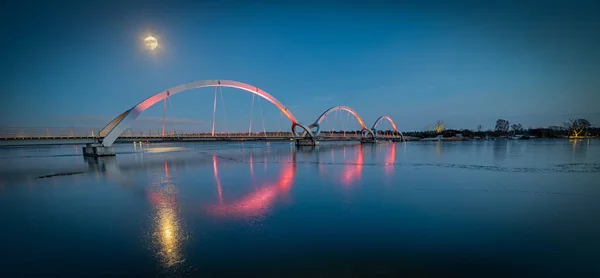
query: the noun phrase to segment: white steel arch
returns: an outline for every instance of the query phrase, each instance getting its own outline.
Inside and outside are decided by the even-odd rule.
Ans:
[[[373,125],[372,130],[376,136],[377,132],[377,126],[381,121],[386,120],[390,122],[393,128],[394,132],[400,133],[401,139],[401,140],[405,141],[404,140],[403,134],[399,131],[398,132],[397,127],[395,123],[391,117],[389,116],[380,116],[375,122]]]
[[[239,89],[256,95],[265,99],[273,104],[291,121],[293,131],[295,126],[299,125],[305,129],[301,124],[299,124],[291,112],[280,102],[276,98],[264,91],[251,85],[240,82],[228,80],[202,80],[180,85],[160,92],[150,97],[139,103],[130,109],[122,113],[114,119],[105,127],[101,131],[99,135],[102,139],[103,146],[111,146],[116,140],[131,124],[141,113],[150,107],[172,95],[176,94],[183,91],[199,88],[208,87],[229,87]],[[312,132],[308,131],[308,135],[312,138]]]
[[[309,130],[310,129],[316,128],[316,131],[313,131],[312,135],[316,136],[319,135],[320,131],[320,125],[323,120],[327,117],[327,115],[333,112],[343,110],[341,111],[346,111],[353,115],[357,120],[360,126],[362,131],[366,131],[366,132],[374,137],[375,137],[374,133],[369,129],[365,126],[364,122],[360,116],[351,108],[347,106],[335,106],[328,109],[320,115],[314,123],[309,126]]]

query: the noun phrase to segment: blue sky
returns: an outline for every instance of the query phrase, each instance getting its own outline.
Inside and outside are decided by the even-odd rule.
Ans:
[[[337,105],[352,106],[369,125],[380,115],[392,116],[401,130],[422,130],[442,118],[450,128],[493,128],[497,117],[521,123],[526,127],[559,125],[570,117],[584,116],[597,126],[600,121],[600,51],[599,5],[591,1],[354,1],[349,5],[339,1],[300,1],[296,4],[268,1],[249,3],[241,1],[122,1],[89,1],[42,4],[24,1],[12,1],[3,12],[0,77],[3,81],[0,126],[87,126],[100,128],[112,118],[152,94],[180,84],[202,79],[230,79],[254,85],[272,94],[288,107],[301,122],[310,123],[327,108]],[[213,89],[198,89],[173,96],[167,112],[170,128],[211,130]],[[248,130],[252,96],[245,92],[226,88],[218,105],[217,130]],[[261,102],[266,130],[289,129],[289,125],[272,104]],[[136,126],[159,129],[163,108],[156,106],[146,111]],[[153,55],[143,48],[143,39],[148,33],[158,38],[160,47]],[[255,129],[263,127],[257,102],[253,116]],[[330,126],[341,127],[344,120],[339,119]]]

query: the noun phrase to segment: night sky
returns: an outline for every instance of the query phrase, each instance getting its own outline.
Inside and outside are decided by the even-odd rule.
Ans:
[[[254,85],[272,94],[288,107],[301,122],[310,123],[328,107],[344,104],[355,109],[369,125],[380,115],[390,115],[402,131],[422,130],[441,119],[451,128],[493,128],[497,117],[528,127],[560,125],[570,117],[586,117],[596,127],[600,122],[600,1],[393,1],[212,1],[81,1],[75,2],[43,1],[9,1],[0,8],[2,19],[0,43],[2,94],[0,126],[87,126],[101,128],[112,118],[155,93],[183,83],[207,79],[230,79]],[[206,88],[182,93],[171,98],[168,108],[169,125],[184,129],[210,130],[214,89]],[[226,111],[218,110],[218,129],[248,130],[252,94],[226,87],[222,92]],[[289,130],[289,125],[274,106],[265,101],[255,104],[254,125],[261,128],[260,105],[267,130]],[[139,123],[159,127],[163,105],[157,105],[142,114]],[[153,54],[142,46],[146,35],[158,37],[159,47]]]

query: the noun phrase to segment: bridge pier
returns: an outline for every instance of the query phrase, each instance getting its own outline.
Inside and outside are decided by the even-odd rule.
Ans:
[[[89,157],[110,156],[115,156],[116,154],[115,150],[113,146],[106,147],[99,143],[93,143],[89,144],[86,144],[86,146],[82,148],[83,152],[83,155]]]
[[[363,138],[360,140],[361,144],[370,144],[377,143],[377,139],[375,138]]]
[[[316,146],[320,143],[316,140],[311,138],[303,138],[301,139],[296,139],[296,146]]]

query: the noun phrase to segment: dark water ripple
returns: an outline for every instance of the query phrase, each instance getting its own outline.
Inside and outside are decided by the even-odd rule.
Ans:
[[[371,166],[375,167],[391,165],[403,167],[415,167],[419,168],[424,167],[447,168],[490,171],[501,172],[541,173],[544,172],[561,173],[591,173],[600,172],[600,163],[577,163],[557,164],[552,167],[508,167],[488,165],[461,164],[451,163],[365,163],[343,162],[321,162],[315,161],[281,162],[265,161],[256,159],[251,163],[256,164],[274,164],[291,163],[302,164],[325,165],[340,165],[338,166],[351,165]],[[217,156],[217,158],[238,163],[248,163],[250,162],[239,159],[221,156]]]
[[[428,163],[423,163],[419,164],[395,164],[401,166],[426,167],[437,167],[452,168],[476,170],[494,171],[503,172],[520,172],[531,173],[550,172],[557,173],[555,172],[576,173],[585,173],[600,172],[600,164],[596,163],[580,163],[560,164],[554,165],[554,167],[541,168],[533,167],[510,167],[494,166],[482,165],[460,164],[450,164]]]

